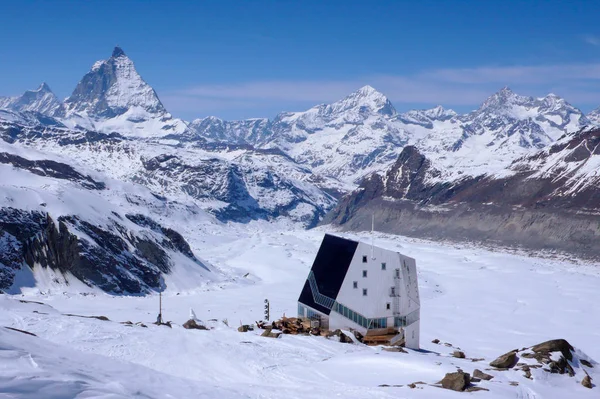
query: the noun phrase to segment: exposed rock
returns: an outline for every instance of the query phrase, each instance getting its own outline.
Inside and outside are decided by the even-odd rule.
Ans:
[[[64,316],[76,317],[85,318],[92,318],[97,319],[103,321],[111,321],[105,316],[87,316],[72,314],[64,314]]]
[[[512,386],[517,386],[520,384],[516,381],[511,381],[508,383]]]
[[[243,325],[239,327],[238,328],[238,332],[248,332],[249,328],[249,326],[247,325]]]
[[[29,335],[38,337],[37,336],[37,335],[33,333],[23,330],[11,327],[4,327],[7,329],[18,332]]]
[[[340,342],[343,343],[350,343],[350,344],[354,343],[354,342],[351,337],[348,336],[342,332],[339,337],[340,337]]]
[[[516,363],[518,358],[517,357],[517,352],[515,351],[511,351],[499,357],[490,363],[490,366],[497,368],[512,368]]]
[[[441,380],[441,384],[443,388],[452,390],[457,391],[463,391],[469,386],[470,382],[470,375],[460,370],[453,373],[447,373],[445,377]]]
[[[441,343],[440,342],[440,340],[439,339],[436,339],[432,340],[432,343],[437,344]]]
[[[416,384],[412,383],[410,384],[407,385],[407,386],[412,389],[416,388]]]
[[[354,332],[353,330],[353,333],[355,337],[358,341],[362,343],[364,339],[364,335],[359,332],[355,330]]]
[[[590,389],[594,386],[592,384],[591,377],[588,375],[586,375],[582,380],[581,384],[585,387]]]
[[[191,319],[182,324],[185,329],[190,329],[207,330],[207,329],[204,325],[198,324],[195,320]]]
[[[267,329],[260,335],[263,337],[278,338],[281,336],[281,332],[272,332],[272,330],[271,329]]]
[[[458,358],[464,359],[466,357],[464,352],[460,351],[454,351],[452,355],[453,357]]]
[[[480,378],[483,380],[488,381],[495,377],[494,376],[486,373],[478,369],[474,369],[476,370],[473,370],[473,377]]]
[[[560,351],[564,357],[568,360],[572,360],[572,353],[573,347],[566,340],[562,339],[556,339],[541,343],[536,345],[531,348],[534,352],[543,354]]]
[[[481,387],[475,386],[470,386],[465,389],[465,392],[469,392],[484,391],[489,391],[489,389]]]
[[[399,346],[394,346],[392,347],[385,347],[384,346],[383,351],[389,352],[393,352],[408,353],[405,349]]]
[[[580,359],[580,363],[585,366],[591,368],[593,368],[593,365],[588,361],[584,359]]]

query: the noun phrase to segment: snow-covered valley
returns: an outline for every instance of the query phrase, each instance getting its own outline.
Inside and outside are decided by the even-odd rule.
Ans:
[[[587,115],[555,94],[538,98],[519,96],[506,87],[486,99],[477,110],[461,115],[443,107],[399,113],[384,94],[367,85],[335,102],[315,106],[303,112],[281,112],[272,119],[222,120],[212,116],[187,122],[171,115],[119,46],[108,59],[96,62],[65,101],[58,100],[46,83],[17,97],[0,97],[0,398],[237,398],[410,397],[439,398],[475,395],[490,398],[531,398],[596,397],[597,386],[590,390],[581,384],[586,375],[600,382],[596,302],[600,302],[598,257],[600,230],[599,180],[600,139],[597,112]],[[342,343],[336,338],[286,334],[277,339],[261,336],[261,331],[238,332],[237,327],[262,319],[265,298],[270,301],[272,319],[297,315],[297,300],[325,232],[339,234],[400,252],[417,260],[421,304],[421,349],[392,352],[381,346]],[[562,337],[575,347],[568,365],[574,375],[549,373],[524,355],[515,367],[500,371],[489,363],[504,353]],[[460,369],[473,375],[475,368],[493,375],[491,380],[476,381],[477,393],[459,393],[436,386],[445,374]],[[189,318],[197,318],[209,330],[191,330],[181,327]],[[159,300],[170,327],[156,324]],[[374,218],[381,233],[366,233]]]
[[[211,397],[293,398],[352,397],[421,397],[425,398],[458,397],[468,395],[431,386],[458,368],[470,373],[476,368],[495,376],[491,381],[483,381],[477,385],[490,390],[471,394],[489,398],[529,398],[596,397],[595,389],[590,390],[579,384],[587,371],[593,379],[600,378],[595,360],[600,358],[597,343],[600,338],[595,322],[600,315],[594,304],[600,300],[600,271],[595,264],[570,259],[544,258],[527,253],[492,251],[474,246],[437,243],[375,233],[375,244],[399,251],[417,259],[421,297],[421,351],[387,352],[378,347],[340,343],[323,337],[285,335],[278,339],[259,337],[260,331],[239,333],[237,327],[263,318],[263,299],[270,299],[272,319],[296,314],[297,299],[323,234],[330,229],[296,230],[288,226],[254,222],[249,225],[228,224],[212,234],[198,235],[191,241],[194,252],[235,279],[195,289],[179,290],[168,286],[163,295],[163,316],[174,323],[172,328],[152,324],[158,311],[158,296],[135,297],[112,296],[80,284],[67,286],[40,279],[37,287],[24,289],[22,295],[0,296],[0,325],[34,333],[38,337],[0,328],[0,392],[10,398],[131,397],[162,398]],[[554,338],[566,338],[576,349],[575,358],[591,361],[593,369],[573,361],[575,377],[532,370],[533,380],[525,378],[522,371],[489,371],[489,362],[512,349],[527,347]],[[213,330],[186,330],[180,326],[190,318],[190,309]],[[369,233],[354,233],[350,236],[370,242]],[[451,357],[457,348],[466,353],[466,360]],[[107,316],[108,321],[66,315]],[[145,323],[146,327],[122,324],[126,321]],[[410,389],[408,383],[425,382]]]

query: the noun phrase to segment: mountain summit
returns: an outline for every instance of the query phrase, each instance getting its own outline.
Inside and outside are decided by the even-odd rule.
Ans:
[[[369,85],[366,85],[341,100],[331,104],[326,107],[326,113],[331,114],[339,114],[351,110],[355,110],[364,113],[378,113],[384,115],[392,115],[396,114],[396,111],[392,104],[386,96]]]
[[[154,90],[141,77],[136,70],[134,64],[120,47],[116,47],[109,59],[96,62],[78,84],[72,94],[65,102],[68,114],[76,113],[98,118],[112,118],[137,108],[149,114],[162,116],[167,113]]]
[[[35,112],[48,115],[52,115],[60,109],[62,108],[62,104],[51,90],[49,86],[44,82],[37,89],[25,91],[21,96],[13,97],[0,98],[0,108],[5,108],[20,112],[24,111]]]
[[[112,56],[114,58],[116,58],[122,56],[126,56],[124,51],[118,46],[116,46],[113,51]]]

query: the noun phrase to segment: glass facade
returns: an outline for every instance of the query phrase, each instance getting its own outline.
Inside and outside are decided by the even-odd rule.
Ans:
[[[308,307],[305,306],[300,303],[298,305],[298,317],[301,318],[307,318],[311,320],[320,320],[322,319],[322,315]]]
[[[397,327],[404,327],[412,324],[420,319],[420,315],[419,310],[416,310],[412,312],[405,316],[401,316],[397,317],[394,318],[394,326]]]

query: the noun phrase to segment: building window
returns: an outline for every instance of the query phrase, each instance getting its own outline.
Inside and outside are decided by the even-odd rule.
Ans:
[[[366,278],[367,276],[367,270],[363,270],[362,275],[363,278]]]
[[[367,263],[367,256],[365,255],[363,255],[362,260],[363,263]]]
[[[367,296],[367,289],[366,288],[362,290],[363,294],[363,296]]]
[[[400,277],[400,269],[396,269],[395,272],[395,277],[398,278]]]
[[[353,283],[353,288],[356,289],[358,288],[358,283],[359,282],[355,281]]]
[[[391,288],[390,292],[391,296],[395,296],[396,295],[395,291],[395,287],[391,287]]]
[[[391,309],[391,305],[392,304],[388,303],[386,305],[386,310],[390,310]]]
[[[386,270],[386,263],[384,262],[382,263],[381,264],[381,270]]]

